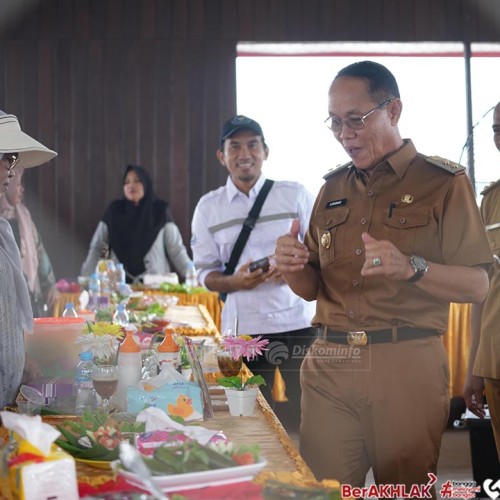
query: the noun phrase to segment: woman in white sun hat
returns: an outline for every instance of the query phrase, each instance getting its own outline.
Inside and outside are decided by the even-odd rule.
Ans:
[[[4,405],[14,401],[21,382],[25,361],[24,338],[24,331],[31,332],[33,324],[33,317],[27,285],[22,270],[19,250],[15,241],[10,224],[4,219],[0,217],[0,410]],[[17,117],[0,111],[0,195],[8,190],[10,180],[15,174],[15,168],[28,168],[42,164],[54,158],[57,154],[23,132],[22,133]]]

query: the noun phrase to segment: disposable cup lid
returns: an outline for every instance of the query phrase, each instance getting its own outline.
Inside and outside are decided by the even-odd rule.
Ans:
[[[30,402],[39,405],[45,405],[45,399],[42,393],[37,389],[33,387],[25,385],[20,386],[20,392],[23,397]]]

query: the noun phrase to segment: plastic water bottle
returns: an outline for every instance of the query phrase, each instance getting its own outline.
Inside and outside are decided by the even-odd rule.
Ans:
[[[72,317],[76,318],[79,316],[78,315],[73,303],[72,302],[68,302],[65,304],[65,308],[62,314],[63,317]]]
[[[126,283],[126,275],[123,263],[117,263],[116,266],[117,276],[118,274],[117,284],[118,286],[122,285]]]
[[[89,301],[88,308],[95,312],[98,308],[99,297],[101,289],[101,284],[97,273],[92,273],[89,279]]]
[[[125,327],[129,325],[129,315],[126,309],[126,305],[123,303],[119,303],[116,308],[116,310],[113,316],[113,323],[115,323],[123,327]]]
[[[86,408],[91,408],[95,406],[96,398],[92,380],[93,355],[91,351],[80,352],[80,360],[76,368],[74,388],[76,397],[75,404],[75,412],[79,415],[83,414]]]
[[[193,262],[190,262],[186,271],[185,284],[188,289],[196,288],[198,285],[197,278],[197,274],[195,266]]]
[[[100,289],[101,296],[109,296],[111,292],[111,288],[110,271],[114,272],[115,270],[114,262],[110,260],[103,261],[99,261],[97,265],[96,270],[101,286],[101,291]]]

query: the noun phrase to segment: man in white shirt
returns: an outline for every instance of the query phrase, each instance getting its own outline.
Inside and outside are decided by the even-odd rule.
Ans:
[[[225,123],[222,128],[221,147],[217,152],[217,157],[229,174],[226,184],[204,195],[198,203],[193,216],[191,245],[199,282],[211,290],[228,293],[222,313],[222,334],[234,328],[237,320],[239,334],[262,335],[270,341],[265,355],[250,363],[249,367],[254,374],[261,374],[266,380],[267,386],[262,390],[269,402],[273,403],[271,393],[275,369],[278,365],[285,381],[288,401],[273,407],[288,431],[296,431],[300,420],[300,364],[314,336],[310,322],[315,310],[313,302],[306,302],[291,291],[275,268],[272,257],[270,269],[249,271],[249,263],[273,255],[277,236],[288,231],[292,220],[299,219],[301,228],[307,228],[314,198],[299,182],[276,181],[271,188],[233,274],[224,274],[224,270],[245,220],[266,179],[262,173],[262,167],[269,153],[260,125],[252,119],[242,116],[236,116]]]

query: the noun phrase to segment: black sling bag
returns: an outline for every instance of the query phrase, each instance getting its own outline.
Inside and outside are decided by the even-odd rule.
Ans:
[[[274,182],[274,180],[266,179],[242,227],[225,268],[223,274],[228,275],[232,275],[240,258],[241,254],[256,223],[265,200]],[[220,292],[219,295],[220,300],[225,301],[227,294],[228,293]]]

